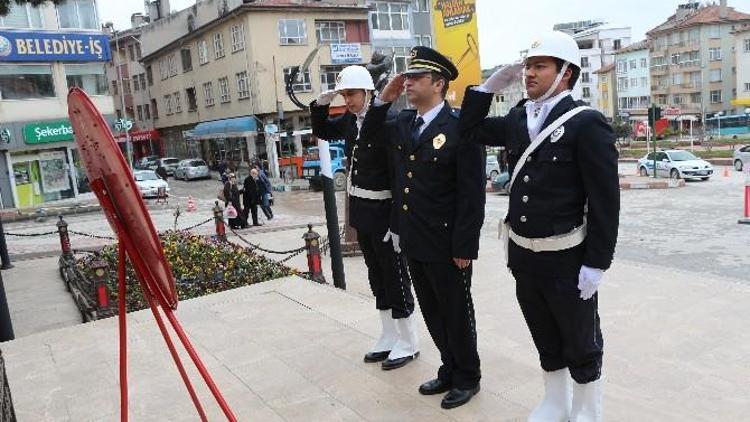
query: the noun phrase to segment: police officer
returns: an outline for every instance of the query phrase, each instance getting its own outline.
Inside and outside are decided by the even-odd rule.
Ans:
[[[601,375],[603,344],[598,313],[597,289],[613,258],[618,228],[619,211],[618,158],[613,131],[602,114],[572,99],[571,92],[579,75],[580,52],[573,38],[561,32],[550,32],[533,43],[525,61],[525,83],[529,99],[514,108],[504,117],[486,118],[494,93],[504,88],[512,79],[513,67],[498,70],[481,86],[468,89],[462,106],[461,133],[471,143],[506,146],[512,177],[508,211],[505,221],[507,263],[516,281],[516,296],[539,354],[544,375],[545,397],[529,416],[529,421],[595,421],[601,419]]]
[[[457,116],[445,100],[449,82],[456,79],[458,71],[451,61],[436,51],[426,47],[415,47],[411,52],[411,59],[407,71],[395,77],[384,89],[368,112],[362,131],[367,138],[376,137],[381,143],[396,145],[395,188],[399,193],[397,208],[399,220],[401,247],[408,260],[415,289],[428,330],[441,355],[442,364],[436,378],[420,385],[420,394],[430,395],[448,392],[440,403],[443,408],[452,408],[467,403],[480,389],[480,362],[477,351],[474,311],[471,293],[472,261],[477,258],[480,231],[483,220],[485,193],[485,159],[482,147],[460,142]],[[394,119],[386,119],[389,108],[405,89],[409,101],[417,109],[404,110]]]
[[[360,129],[370,102],[374,85],[369,73],[363,66],[348,66],[338,74],[335,90],[324,92],[311,105],[311,115],[313,134],[321,139],[332,140],[344,139],[350,165],[348,182],[350,225],[356,229],[358,242],[365,258],[371,289],[376,299],[376,307],[379,311],[382,324],[381,335],[371,350],[364,358],[365,362],[382,362],[381,367],[386,371],[404,366],[419,355],[419,346],[413,317],[414,303],[410,281],[403,257],[399,254],[397,229],[391,222],[392,205],[391,174],[392,148],[376,144],[360,134]],[[347,111],[339,117],[329,117],[329,105],[338,94],[343,96]]]

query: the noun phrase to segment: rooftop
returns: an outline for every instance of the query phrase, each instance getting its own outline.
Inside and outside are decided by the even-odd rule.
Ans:
[[[666,21],[647,32],[648,37],[662,32],[695,26],[710,24],[728,23],[740,21],[750,21],[750,14],[737,11],[731,7],[727,7],[726,19],[721,17],[721,6],[715,5],[711,5],[700,8],[690,13],[683,19],[678,19],[677,14],[670,16]]]

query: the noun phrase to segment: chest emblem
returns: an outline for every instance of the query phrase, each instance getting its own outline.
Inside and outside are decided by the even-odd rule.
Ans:
[[[557,142],[564,134],[565,131],[564,126],[561,126],[556,129],[552,132],[550,142],[553,143]]]
[[[446,138],[444,134],[440,134],[433,138],[433,145],[434,149],[440,149],[446,142]]]

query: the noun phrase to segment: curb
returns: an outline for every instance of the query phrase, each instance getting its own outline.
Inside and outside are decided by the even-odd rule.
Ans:
[[[673,180],[669,180],[657,181],[644,181],[630,182],[624,181],[619,184],[621,190],[646,189],[659,189],[680,188],[686,186],[686,181],[681,179],[677,180]]]
[[[33,220],[41,217],[43,219],[54,218],[60,215],[66,216],[91,213],[101,211],[100,204],[76,205],[78,204],[67,207],[63,207],[28,209],[13,211],[0,212],[0,216],[4,223],[9,223]],[[151,204],[147,203],[146,206],[149,210],[157,210],[169,208],[171,204]],[[44,210],[44,213],[37,213],[37,210]]]

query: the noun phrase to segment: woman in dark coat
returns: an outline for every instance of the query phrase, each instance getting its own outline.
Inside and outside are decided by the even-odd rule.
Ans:
[[[240,198],[240,190],[237,185],[237,179],[234,173],[230,173],[227,182],[224,186],[225,208],[229,203],[237,210],[237,218],[229,218],[229,224],[231,228],[235,229],[248,227],[244,218]]]

